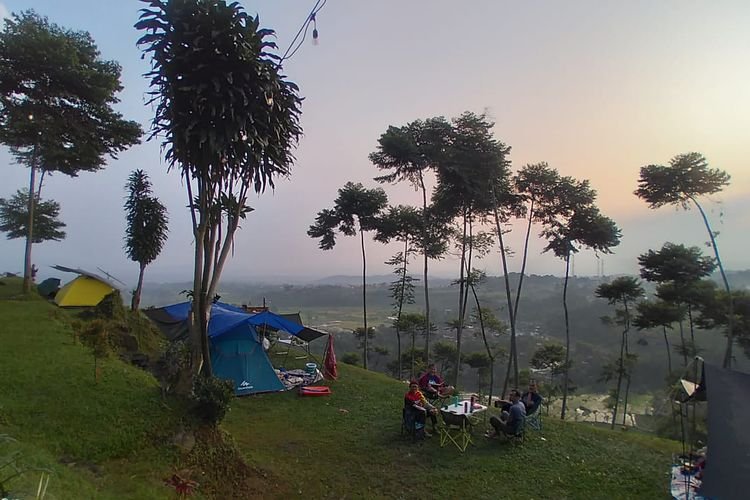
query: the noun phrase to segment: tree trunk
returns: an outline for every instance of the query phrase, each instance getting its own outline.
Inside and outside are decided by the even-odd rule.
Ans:
[[[668,374],[672,374],[672,366],[671,357],[670,346],[665,325],[661,325],[663,326],[663,332],[665,343],[667,355],[668,365]]]
[[[461,368],[461,354],[462,342],[463,320],[464,316],[463,311],[464,304],[465,282],[464,276],[465,274],[466,252],[467,220],[467,213],[464,208],[463,219],[463,225],[461,249],[459,288],[458,315],[457,321],[456,336],[457,341],[456,368],[454,382],[454,386],[458,388]]]
[[[692,308],[690,304],[688,304],[687,307],[689,326],[690,330],[691,344],[691,358],[696,357],[697,353],[694,335],[694,327],[692,313]]]
[[[730,286],[721,260],[715,238],[715,235],[711,228],[706,215],[702,207],[695,198],[690,197],[699,210],[709,235],[711,243],[727,294],[728,305],[729,313],[727,329],[727,343],[723,363],[723,368],[727,369],[731,368],[732,359],[734,320],[734,308],[733,299]]]
[[[626,420],[629,396],[629,391],[631,379],[630,367],[627,361],[629,354],[629,344],[628,335],[630,326],[628,305],[626,300],[624,300],[625,318],[624,345],[625,360],[620,366],[627,371],[624,375],[626,378],[626,384],[623,408],[623,416],[622,425],[626,426]]]
[[[139,263],[139,274],[137,286],[132,298],[131,307],[131,311],[136,311],[139,309],[140,301],[142,290],[143,281],[146,264],[144,263]]]
[[[532,199],[530,203],[528,220],[524,243],[523,253],[518,286],[515,299],[514,310],[514,318],[517,320],[522,287],[525,273],[528,251],[528,247],[534,212],[534,200]]]
[[[424,268],[423,273],[425,305],[425,356],[428,366],[430,362],[430,337],[431,333],[430,312],[429,292],[428,285],[428,254],[425,248],[427,244],[428,222],[426,188],[421,170],[419,173],[419,179],[423,197],[423,230],[422,234],[423,244]]]
[[[36,168],[36,148],[30,169],[30,177],[28,197],[28,218],[25,248],[24,264],[23,293],[28,294],[31,292],[32,278],[32,250],[34,222]]]
[[[612,418],[611,428],[614,429],[616,423],[616,419],[617,411],[619,406],[620,392],[623,373],[624,352],[625,342],[625,332],[623,332],[621,342],[621,348],[618,371],[618,377],[615,395],[615,403]]]
[[[517,359],[516,354],[516,329],[514,311],[512,302],[506,255],[501,224],[497,207],[497,202],[494,191],[492,192],[493,200],[493,211],[500,250],[502,266],[506,291],[507,306],[511,331],[510,350],[507,369],[502,392],[503,395],[507,394],[508,384],[510,377],[511,369],[515,365],[514,380],[514,385],[518,386],[518,367],[517,363],[514,364],[514,359]]]
[[[360,228],[361,245],[363,262],[362,292],[363,296],[363,312],[364,334],[364,342],[363,365],[364,369],[368,369],[368,336],[367,314],[366,291],[366,257],[365,250],[364,231]]]
[[[408,238],[405,238],[404,247],[404,254],[401,285],[396,324],[397,345],[398,355],[398,378],[400,379],[402,376],[401,341],[400,334],[400,324],[405,296],[405,290],[407,269],[408,259],[407,261],[408,251]]]
[[[569,249],[565,259],[566,265],[563,293],[563,302],[565,325],[565,336],[566,342],[565,349],[565,364],[563,368],[564,381],[563,382],[563,395],[561,413],[561,420],[565,420],[567,405],[568,387],[570,360],[570,341],[569,314],[567,304],[567,290],[569,277],[570,263],[570,251]]]
[[[679,327],[682,349],[682,353],[683,357],[684,367],[687,367],[688,362],[687,361],[687,352],[684,335],[684,332],[683,323],[681,319],[679,322]]]
[[[495,359],[487,340],[482,309],[474,284],[470,281],[470,287],[476,304],[480,325],[483,342],[490,361],[490,375],[488,401],[489,401],[488,406],[491,406],[494,387],[494,365]]]

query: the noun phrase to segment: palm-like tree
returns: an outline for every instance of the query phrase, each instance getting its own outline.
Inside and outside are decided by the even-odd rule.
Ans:
[[[691,337],[691,355],[695,355],[693,309],[702,303],[708,295],[713,295],[713,283],[703,279],[710,275],[717,267],[714,259],[704,256],[698,247],[689,247],[666,242],[659,251],[650,250],[638,257],[641,277],[648,281],[658,283],[657,294],[659,298],[675,305],[687,314]],[[683,361],[687,364],[688,350],[685,343],[681,317],[679,323],[682,341]]]
[[[138,42],[152,61],[151,71],[146,75],[150,80],[152,101],[156,109],[150,138],[161,137],[169,168],[178,168],[186,188],[195,243],[191,332],[193,370],[208,375],[212,374],[207,330],[212,300],[216,293],[224,266],[234,246],[234,237],[242,221],[252,209],[247,204],[248,197],[253,191],[259,195],[279,177],[289,177],[294,158],[292,152],[302,131],[299,122],[301,102],[297,86],[281,74],[280,57],[274,54],[273,30],[261,29],[259,19],[248,15],[238,3],[208,0],[177,1],[148,0],[149,8],[143,9],[136,28],[145,32]]]
[[[473,248],[473,223],[482,221],[491,214],[499,215],[498,209],[506,204],[510,197],[509,147],[493,137],[492,132],[494,125],[486,115],[467,112],[452,120],[452,130],[437,170],[438,184],[433,196],[433,203],[444,220],[457,220],[459,225],[458,241],[460,246],[459,293],[457,332],[457,357],[456,384],[459,376],[462,332],[468,298],[467,276],[472,267],[471,263]],[[515,342],[515,324],[512,318],[511,298],[508,298],[511,318],[511,345]],[[505,256],[502,241],[502,231],[498,227],[498,237],[501,244],[501,254]]]
[[[686,209],[692,204],[698,209],[710,238],[711,245],[721,274],[728,302],[727,343],[723,364],[724,368],[730,368],[732,362],[733,330],[734,318],[732,293],[720,256],[716,240],[716,233],[712,230],[706,214],[698,200],[700,197],[717,193],[729,184],[730,176],[723,170],[710,168],[704,156],[695,152],[673,156],[668,166],[658,165],[648,165],[641,168],[636,195],[646,201],[651,209],[655,209],[665,205],[676,205]]]
[[[398,373],[402,373],[401,358],[401,332],[400,328],[402,311],[405,305],[414,303],[414,279],[408,272],[408,265],[410,257],[414,253],[413,242],[422,232],[421,225],[423,220],[418,210],[408,206],[401,205],[390,208],[380,219],[374,240],[387,244],[393,239],[403,243],[403,249],[385,263],[394,266],[394,272],[398,278],[391,284],[390,289],[396,311],[396,318],[393,323],[397,337],[397,351]]]
[[[425,303],[426,357],[429,364],[430,354],[430,307],[428,281],[428,266],[430,258],[437,258],[445,252],[445,246],[441,243],[440,238],[435,238],[433,229],[436,225],[428,208],[428,198],[425,177],[428,172],[434,171],[443,154],[446,140],[450,133],[451,127],[447,120],[441,117],[424,120],[417,120],[401,127],[391,127],[379,138],[377,150],[368,156],[376,167],[389,173],[375,178],[376,181],[385,183],[408,182],[422,193],[421,247],[423,256],[423,280]]]
[[[571,256],[581,247],[588,248],[600,253],[611,253],[611,249],[620,243],[620,232],[613,220],[601,214],[594,205],[595,193],[589,186],[587,181],[577,182],[570,178],[563,178],[557,188],[558,203],[566,206],[557,210],[557,218],[541,233],[549,240],[544,252],[551,251],[557,257],[565,261],[565,274],[563,292],[563,303],[566,338],[565,346],[566,352],[561,419],[565,418],[568,390],[570,359],[570,333],[569,314],[567,304],[567,293]]]
[[[619,322],[623,327],[619,362],[617,386],[615,394],[615,402],[612,420],[612,428],[614,428],[620,397],[622,377],[626,374],[627,378],[623,416],[623,425],[625,425],[632,367],[625,365],[634,361],[634,357],[629,353],[628,336],[631,324],[631,305],[643,295],[644,291],[638,279],[626,276],[617,278],[610,283],[604,283],[598,286],[595,292],[597,297],[606,299],[610,305],[622,305],[622,310],[618,311],[619,315]]]
[[[319,239],[319,247],[324,250],[330,250],[335,247],[337,231],[347,236],[360,236],[362,257],[363,331],[368,331],[367,320],[366,278],[367,264],[365,246],[365,232],[378,229],[380,215],[387,205],[388,199],[382,188],[370,189],[364,188],[361,183],[347,182],[345,186],[338,190],[338,197],[334,200],[334,209],[323,209],[318,213],[315,223],[309,227],[307,232],[308,236]],[[363,346],[363,368],[368,369],[368,336],[365,334]]]
[[[138,310],[141,296],[145,268],[158,257],[168,236],[168,216],[166,208],[152,193],[151,183],[147,174],[142,170],[135,170],[129,177],[126,186],[128,194],[124,205],[127,223],[125,241],[126,253],[131,260],[139,263],[139,275],[136,289],[133,294],[131,305],[133,311]]]
[[[639,302],[636,306],[637,314],[633,321],[634,326],[641,330],[661,327],[666,347],[668,375],[672,373],[672,368],[671,353],[667,330],[673,328],[673,324],[682,320],[683,314],[680,308],[674,304],[663,300]],[[683,348],[683,352],[686,352],[684,344],[684,335],[682,339]]]

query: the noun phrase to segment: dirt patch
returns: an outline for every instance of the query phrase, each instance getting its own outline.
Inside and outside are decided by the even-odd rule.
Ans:
[[[211,428],[203,428],[195,432],[196,443],[192,450],[180,460],[180,469],[188,471],[189,478],[199,483],[197,488],[200,493],[208,498],[224,499],[229,498],[243,498],[252,499],[285,496],[285,484],[270,476],[269,472],[248,466],[229,435],[219,430]]]

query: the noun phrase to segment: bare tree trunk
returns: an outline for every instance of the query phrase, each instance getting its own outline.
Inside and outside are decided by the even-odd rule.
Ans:
[[[428,366],[430,362],[430,337],[431,333],[430,312],[429,292],[428,283],[428,254],[426,249],[428,232],[428,223],[427,204],[426,189],[422,173],[420,170],[419,175],[420,186],[422,191],[423,203],[423,227],[422,236],[424,263],[423,275],[424,285],[425,309],[425,356]]]
[[[483,314],[480,302],[473,282],[470,282],[470,286],[475,302],[480,323],[481,332],[484,345],[490,361],[490,375],[488,401],[488,406],[491,405],[494,387],[494,366],[495,358],[489,345],[487,339],[485,329]]]
[[[624,334],[625,354],[625,360],[621,366],[628,372],[625,373],[626,379],[626,384],[623,411],[623,426],[626,426],[626,420],[629,396],[629,391],[631,380],[630,365],[626,362],[629,355],[629,342],[628,335],[630,326],[628,305],[626,300],[624,300],[625,318],[625,330]]]
[[[514,310],[514,316],[517,322],[518,315],[518,311],[525,272],[528,252],[528,247],[534,212],[534,201],[532,198],[529,209],[529,214],[525,237],[523,253],[518,286],[515,299]]]
[[[681,319],[679,322],[679,328],[681,341],[683,358],[684,366],[686,367],[688,363],[687,360],[687,352],[684,335],[684,332],[683,323]]]
[[[34,222],[35,196],[36,168],[36,148],[30,169],[30,177],[28,197],[28,218],[25,247],[24,266],[23,293],[27,294],[31,292],[32,276],[32,262],[31,258],[32,250]]]
[[[690,304],[688,304],[687,307],[689,326],[690,330],[691,344],[691,358],[697,355],[696,347],[694,335],[694,327],[692,313],[692,308]]]
[[[566,265],[563,293],[563,303],[565,323],[566,342],[565,351],[565,364],[563,368],[564,381],[563,382],[563,395],[561,413],[561,420],[564,420],[566,415],[568,390],[569,373],[570,363],[570,339],[569,314],[567,304],[567,290],[569,278],[570,262],[570,251],[569,249],[565,259]]]
[[[729,313],[727,329],[727,343],[723,363],[723,368],[727,369],[731,368],[732,360],[734,316],[734,307],[732,293],[720,256],[714,233],[711,228],[706,215],[702,207],[695,198],[690,198],[699,210],[710,238],[711,243],[727,294],[728,305]]]
[[[661,325],[663,326],[663,332],[665,343],[667,355],[668,365],[668,373],[671,374],[672,372],[672,366],[671,357],[670,346],[665,325]]]
[[[132,298],[131,307],[131,311],[137,311],[139,308],[143,282],[144,274],[146,266],[144,263],[139,263],[139,274],[137,286]]]
[[[402,375],[401,343],[400,330],[400,325],[404,301],[408,258],[408,236],[404,242],[404,247],[403,262],[401,286],[397,316],[396,327],[398,358],[398,378],[400,379]]]
[[[364,334],[364,342],[363,365],[364,369],[368,369],[368,338],[369,334],[367,320],[366,284],[366,257],[365,250],[364,231],[360,228],[361,245],[363,262],[362,292],[363,296],[363,312]]]
[[[616,422],[616,417],[619,404],[621,386],[623,373],[624,355],[626,333],[624,330],[622,334],[621,344],[621,348],[618,371],[618,377],[616,390],[615,395],[615,403],[612,418],[611,429],[614,429]]]
[[[493,211],[500,249],[501,259],[504,276],[508,312],[511,331],[510,350],[507,369],[502,392],[503,395],[507,393],[510,376],[512,367],[515,366],[514,379],[514,385],[518,386],[518,364],[513,362],[516,357],[516,329],[514,311],[512,302],[507,262],[502,230],[494,190],[493,192]]]
[[[464,304],[465,282],[466,245],[467,227],[467,212],[464,208],[463,219],[463,225],[461,251],[459,287],[458,318],[456,332],[457,345],[456,364],[456,369],[454,382],[454,386],[458,388],[461,368],[461,357],[462,337],[464,316],[463,311]]]

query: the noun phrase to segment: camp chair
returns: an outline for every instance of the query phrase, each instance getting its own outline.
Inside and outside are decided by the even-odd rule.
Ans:
[[[404,406],[402,410],[401,433],[401,437],[409,437],[414,442],[422,439],[425,437],[424,430],[424,424],[417,423],[415,416],[415,411]]]
[[[465,415],[458,415],[441,409],[440,411],[444,424],[440,429],[440,446],[444,447],[450,440],[461,452],[465,451],[469,444],[474,444],[471,435],[471,430],[473,423],[469,417]]]
[[[518,430],[515,434],[511,433],[502,433],[503,437],[507,440],[513,445],[522,444],[525,442],[525,435],[526,417],[521,422]]]
[[[309,347],[309,343],[302,340],[295,336],[289,336],[289,338],[279,338],[275,343],[280,346],[276,349],[276,354],[284,356],[284,360],[286,361],[292,348],[295,348],[301,351],[296,356],[295,354],[294,359],[301,360],[312,358]]]
[[[531,429],[537,431],[542,431],[542,404],[540,404],[536,411],[531,414],[526,416],[525,425]]]

